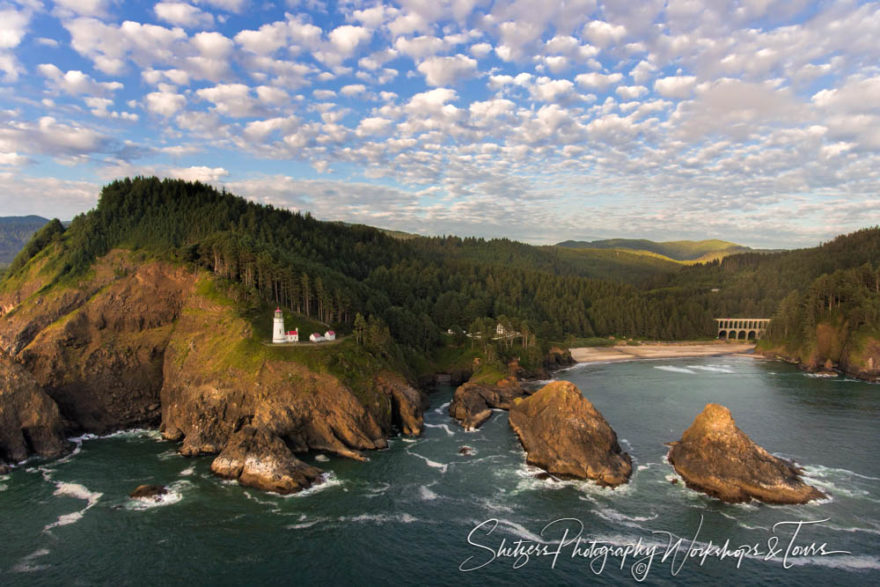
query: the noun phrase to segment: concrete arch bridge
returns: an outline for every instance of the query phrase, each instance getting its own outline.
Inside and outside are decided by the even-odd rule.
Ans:
[[[717,330],[717,338],[727,340],[756,340],[761,338],[765,333],[770,321],[770,318],[716,318]]]

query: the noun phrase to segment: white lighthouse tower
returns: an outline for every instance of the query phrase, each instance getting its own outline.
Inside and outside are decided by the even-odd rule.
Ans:
[[[280,308],[276,308],[273,325],[273,335],[272,342],[275,344],[287,342],[287,337],[285,333],[283,314]]]

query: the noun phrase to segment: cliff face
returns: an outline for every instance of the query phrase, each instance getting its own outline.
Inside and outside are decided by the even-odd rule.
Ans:
[[[0,346],[11,354],[6,362],[20,378],[31,377],[30,396],[41,400],[7,400],[4,393],[3,405],[15,405],[14,416],[24,422],[32,405],[53,431],[101,433],[134,426],[160,424],[165,438],[182,441],[180,451],[185,455],[227,453],[214,469],[220,474],[266,489],[291,492],[317,479],[320,474],[296,461],[292,453],[316,449],[362,460],[362,451],[387,447],[386,437],[395,425],[407,434],[420,434],[425,397],[392,373],[377,374],[369,390],[357,395],[333,374],[303,365],[285,349],[268,347],[252,339],[250,325],[236,314],[233,304],[213,289],[212,277],[156,260],[139,264],[133,253],[115,250],[95,264],[89,279],[75,285],[31,292],[23,301],[21,289],[0,294]],[[25,451],[16,448],[14,461],[31,453],[54,454],[41,443],[24,441]],[[261,449],[275,465],[237,468],[237,464],[258,458]]]

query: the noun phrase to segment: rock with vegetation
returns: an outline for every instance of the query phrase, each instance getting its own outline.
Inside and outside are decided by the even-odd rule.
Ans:
[[[547,385],[530,397],[516,401],[510,410],[509,424],[519,438],[527,454],[527,462],[559,477],[567,478],[590,479],[602,486],[615,487],[628,481],[632,471],[631,457],[620,449],[616,434],[604,418],[574,384],[566,381],[556,381]]]
[[[57,405],[42,389],[32,376],[5,353],[0,350],[0,466],[5,461],[12,464],[21,461],[34,454],[47,457],[55,457],[64,453],[69,445],[65,439],[61,416]]]
[[[307,488],[321,480],[322,471],[295,458],[283,440],[264,429],[246,425],[232,437],[223,450],[212,462],[211,470],[219,476],[230,479],[237,479],[240,484],[267,491],[285,494],[296,492]]]
[[[789,462],[771,455],[764,449],[753,442],[736,424],[727,408],[717,404],[708,404],[678,441],[670,443],[671,447],[667,458],[689,488],[700,491],[726,502],[735,503],[749,501],[753,499],[774,504],[800,504],[825,497],[823,493],[801,481],[799,469]]]
[[[470,381],[459,386],[456,390],[449,407],[450,416],[454,418],[467,430],[473,430],[480,427],[492,415],[492,409],[498,409],[509,410],[514,400],[526,396],[528,392],[522,388],[515,377],[509,376],[499,380],[494,385]]]

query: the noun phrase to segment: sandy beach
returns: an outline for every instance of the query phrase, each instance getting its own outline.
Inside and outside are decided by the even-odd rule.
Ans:
[[[609,347],[583,347],[570,349],[573,359],[579,363],[593,362],[624,361],[646,359],[682,358],[722,355],[744,353],[754,349],[754,343],[729,343],[722,341],[701,343],[649,343],[638,345],[621,345]]]

